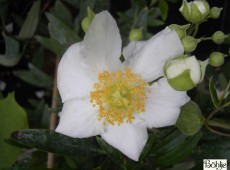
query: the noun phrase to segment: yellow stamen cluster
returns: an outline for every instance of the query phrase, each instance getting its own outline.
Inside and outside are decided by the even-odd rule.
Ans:
[[[147,83],[142,81],[140,75],[133,73],[130,69],[126,67],[123,72],[120,69],[111,74],[107,71],[102,72],[98,76],[98,83],[94,83],[94,91],[90,91],[91,101],[94,107],[99,106],[98,120],[103,120],[103,124],[105,125],[108,123],[112,125],[116,124],[119,125],[125,121],[131,124],[134,118],[134,113],[140,113],[145,111],[146,89]]]

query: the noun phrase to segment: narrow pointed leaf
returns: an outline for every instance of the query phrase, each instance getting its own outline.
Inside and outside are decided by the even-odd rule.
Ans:
[[[39,129],[27,129],[25,130],[17,131],[12,134],[12,138],[21,144],[25,145],[45,151],[59,154],[77,156],[93,156],[102,153],[100,149],[95,146],[90,138],[84,139],[76,138],[72,138],[55,132],[51,130]]]
[[[102,138],[97,137],[97,141],[100,146],[107,154],[112,160],[114,163],[120,166],[124,165],[123,164],[123,157],[121,153],[117,150],[111,146],[106,143]]]
[[[140,161],[144,159],[150,154],[152,146],[154,143],[155,141],[156,143],[156,134],[149,134],[148,140],[142,152],[140,157]]]
[[[173,150],[162,156],[156,158],[158,159],[155,160],[156,164],[157,165],[163,167],[167,167],[176,163],[186,158],[192,151],[196,146],[200,139],[203,133],[199,132],[193,136],[189,137],[185,138],[187,139],[182,143],[177,144],[179,145],[175,145]]]
[[[186,136],[182,134],[179,130],[174,130],[172,133],[162,140],[160,140],[159,145],[154,146],[153,152],[158,155],[163,155],[171,151],[175,148],[175,146],[181,143],[183,143],[186,138]]]
[[[137,28],[142,27],[146,27],[147,23],[148,8],[143,8],[140,12],[138,16],[137,17],[135,25]]]
[[[169,8],[167,2],[164,0],[160,0],[159,3],[159,7],[161,11],[161,16],[164,21],[167,19],[168,13]]]
[[[216,90],[215,85],[214,87],[213,77],[211,77],[209,81],[209,89],[211,97],[213,103],[216,108],[219,108],[219,102]]]
[[[22,55],[20,54],[19,53],[20,48],[19,47],[19,42],[16,40],[8,36],[3,33],[4,41],[5,39],[5,44],[6,48],[5,53],[4,55],[0,55],[0,65],[6,66],[7,67],[11,67],[16,65],[20,60]]]
[[[72,22],[72,18],[73,19],[71,14],[67,7],[59,0],[57,1],[56,2],[54,7],[51,11],[51,13],[57,18],[68,26],[71,26]]]
[[[16,71],[15,70],[14,75],[26,82],[38,87],[43,87],[48,89],[51,90],[53,86],[53,82],[51,77],[50,77],[46,74],[40,70],[30,63],[29,64],[29,71],[25,70]]]
[[[34,2],[28,14],[27,13],[27,18],[25,20],[23,25],[21,29],[18,37],[20,38],[18,39],[26,39],[31,38],[34,34],[36,30],[38,23],[40,7],[40,0],[38,0]]]
[[[46,13],[46,15],[49,21],[50,22],[48,26],[51,37],[58,41],[60,44],[65,45],[69,45],[74,43],[80,40],[79,36],[70,28],[61,21],[51,14],[50,13]]]
[[[58,55],[58,57],[62,55],[62,51],[63,51],[65,50],[61,48],[63,47],[55,40],[54,39],[40,36],[37,36],[35,37],[38,42],[41,43],[42,46],[48,49],[56,54],[57,57]]]

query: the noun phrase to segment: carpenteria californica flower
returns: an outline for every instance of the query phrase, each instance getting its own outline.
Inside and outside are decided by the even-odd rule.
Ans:
[[[123,51],[125,62],[121,63],[120,59],[121,53],[121,39],[118,28],[115,21],[108,12],[104,11],[95,16],[82,42],[77,43],[71,46],[65,53],[60,62],[58,69],[58,88],[64,105],[62,111],[59,115],[60,121],[56,129],[57,132],[73,137],[82,138],[99,135],[109,144],[116,148],[130,158],[137,161],[146,143],[148,137],[147,128],[162,127],[175,124],[180,112],[180,107],[186,103],[189,99],[185,92],[175,91],[167,82],[165,78],[158,79],[163,75],[163,67],[166,60],[173,58],[183,53],[183,48],[176,32],[168,28],[157,34],[148,41],[134,42],[130,43]],[[159,80],[150,85],[147,83],[154,80]]]

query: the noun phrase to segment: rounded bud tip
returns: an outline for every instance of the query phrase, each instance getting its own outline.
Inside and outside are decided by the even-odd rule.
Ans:
[[[138,29],[135,29],[131,30],[130,34],[129,35],[129,40],[132,41],[137,41],[142,40],[143,36],[143,28],[142,27]]]
[[[211,36],[213,37],[211,37],[213,42],[217,44],[222,44],[227,36],[221,31],[217,31]]]
[[[209,14],[209,17],[215,19],[219,18],[221,12],[223,8],[213,7],[212,7]]]
[[[225,55],[225,54],[218,52],[212,52],[210,56],[209,57],[209,63],[211,66],[218,67],[224,64],[224,57],[228,55]]]
[[[196,49],[197,45],[200,41],[200,40],[193,38],[195,37],[189,36],[185,36],[181,41],[184,48],[184,51],[187,52],[192,52]]]

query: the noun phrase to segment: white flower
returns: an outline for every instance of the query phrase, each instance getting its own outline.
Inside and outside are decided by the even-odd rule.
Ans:
[[[58,68],[58,88],[64,105],[62,111],[59,115],[60,121],[55,131],[73,137],[82,138],[99,135],[108,143],[119,150],[130,158],[137,161],[146,143],[148,137],[147,128],[168,126],[175,124],[180,112],[180,107],[186,103],[189,99],[185,92],[176,91],[170,87],[165,78],[161,78],[150,86],[146,83],[160,78],[163,74],[163,67],[166,60],[173,58],[183,53],[183,48],[176,32],[168,28],[158,33],[148,41],[132,42],[124,49],[123,54],[126,60],[123,64],[119,59],[121,55],[121,38],[115,21],[107,11],[96,14],[82,42],[71,45],[62,58]]]

